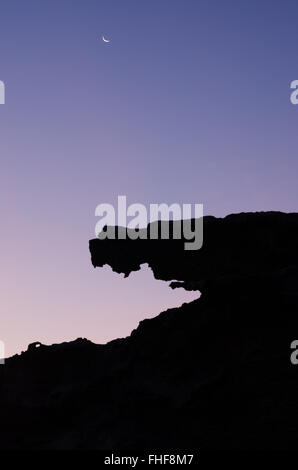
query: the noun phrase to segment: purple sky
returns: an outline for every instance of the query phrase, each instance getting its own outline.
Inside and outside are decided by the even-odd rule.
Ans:
[[[221,216],[234,212],[264,210],[297,211],[298,131],[298,108],[290,104],[290,82],[298,77],[298,4],[296,0],[203,0],[11,0],[0,5],[0,79],[6,83],[6,104],[0,106],[1,160],[0,184],[1,242],[1,339],[5,341],[7,355],[24,350],[31,341],[52,343],[83,336],[99,343],[128,334],[144,318],[193,298],[193,294],[170,290],[165,283],[155,281],[148,269],[125,280],[108,269],[92,269],[87,241],[94,236],[94,209],[101,202],[115,203],[118,195],[125,194],[129,203],[204,203],[204,213]],[[106,45],[99,39],[103,34],[112,41]]]

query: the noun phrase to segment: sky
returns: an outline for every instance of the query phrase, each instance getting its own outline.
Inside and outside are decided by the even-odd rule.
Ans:
[[[298,78],[298,4],[296,0],[12,0],[0,0],[0,78],[6,85],[6,104],[0,106],[0,196],[1,233],[0,308],[1,321],[0,340],[4,341],[6,356],[23,351],[34,341],[50,344],[82,337],[101,343],[130,334],[142,319],[154,316],[163,310],[193,299],[196,294],[168,289],[168,283],[157,281],[147,267],[125,279],[106,268],[93,270],[87,244],[94,235],[96,206],[101,203],[116,204],[118,195],[126,195],[128,203],[204,203],[204,214],[222,217],[230,213],[265,210],[297,211],[298,133],[298,107],[290,103],[290,83]],[[100,40],[103,34],[111,43]]]

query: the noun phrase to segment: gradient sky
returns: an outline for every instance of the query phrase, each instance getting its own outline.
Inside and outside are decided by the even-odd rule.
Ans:
[[[204,213],[219,216],[242,211],[270,210],[297,211],[298,131],[298,107],[290,104],[290,82],[298,78],[298,2],[294,0],[32,0],[1,0],[0,5],[0,79],[6,83],[6,104],[0,107],[0,199],[1,231],[0,256],[1,322],[0,339],[6,342],[6,355],[24,350],[31,341],[40,341],[47,344],[84,337],[100,343],[130,333],[140,320],[195,297],[190,293],[169,290],[166,283],[155,281],[150,271],[145,269],[125,280],[107,268],[94,270],[90,262],[88,240],[94,236],[95,208],[101,202],[115,203],[118,195],[125,194],[129,203],[204,203]],[[99,39],[103,34],[112,41],[106,45]]]

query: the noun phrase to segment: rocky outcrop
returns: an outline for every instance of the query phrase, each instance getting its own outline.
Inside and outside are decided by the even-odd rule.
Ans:
[[[183,287],[187,289],[204,291],[210,284],[221,283],[225,284],[231,280],[232,285],[236,282],[249,278],[267,279],[281,276],[286,283],[286,276],[291,277],[293,273],[289,272],[298,265],[298,215],[278,212],[260,212],[258,213],[245,213],[230,215],[224,218],[204,217],[204,238],[203,247],[196,251],[185,251],[184,246],[185,240],[153,240],[147,239],[127,240],[95,239],[90,241],[90,249],[92,262],[94,267],[100,267],[106,264],[110,265],[115,272],[123,273],[127,276],[133,271],[138,271],[142,263],[147,263],[152,270],[156,279],[168,281],[182,281],[172,283],[172,287]],[[149,239],[150,225],[144,230]]]
[[[116,271],[126,275],[148,262],[156,278],[172,281],[172,287],[201,290],[200,299],[162,313],[155,318],[142,321],[129,337],[113,341],[105,345],[96,345],[84,339],[52,346],[32,346],[23,354],[10,358],[0,369],[0,410],[1,416],[0,449],[160,449],[295,449],[298,436],[298,367],[290,363],[291,342],[298,338],[298,214],[259,213],[234,215],[221,219],[206,217],[204,223],[204,245],[201,251],[186,252],[179,240],[91,240],[90,247],[93,266],[108,264]]]

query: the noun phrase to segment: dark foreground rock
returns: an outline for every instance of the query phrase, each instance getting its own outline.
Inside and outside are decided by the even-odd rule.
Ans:
[[[155,318],[142,321],[130,337],[113,341],[105,345],[96,345],[84,339],[52,346],[33,343],[23,355],[11,357],[0,369],[0,448],[5,449],[217,449],[296,449],[298,434],[298,367],[291,363],[291,344],[298,336],[298,214],[262,213],[230,216],[224,219],[206,218],[203,248],[200,252],[185,252],[177,240],[166,241],[146,240],[92,240],[90,244],[93,266],[109,263],[117,272],[129,273],[143,263],[149,263],[157,278],[174,281],[173,287],[200,288],[202,296],[193,302],[165,311]]]

